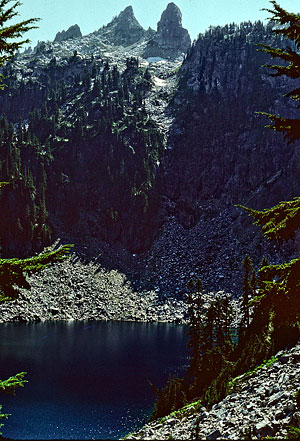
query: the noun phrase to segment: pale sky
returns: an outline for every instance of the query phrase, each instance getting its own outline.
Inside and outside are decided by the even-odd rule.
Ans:
[[[65,30],[73,24],[79,24],[83,35],[93,32],[109,22],[113,17],[117,15],[126,7],[132,5],[135,15],[140,24],[145,28],[151,27],[155,30],[158,21],[169,0],[43,0],[23,0],[23,4],[19,9],[19,20],[35,17],[42,18],[38,25],[40,29],[32,30],[25,35],[33,41],[30,45],[34,46],[38,40],[52,41],[58,31]],[[183,26],[189,30],[192,40],[196,38],[199,33],[204,31],[211,25],[223,25],[234,22],[239,23],[243,21],[253,21],[260,20],[265,21],[268,16],[267,12],[260,9],[265,8],[270,8],[271,4],[268,0],[173,0],[181,10],[183,18]],[[300,5],[299,0],[278,0],[279,5],[290,12],[300,12]]]

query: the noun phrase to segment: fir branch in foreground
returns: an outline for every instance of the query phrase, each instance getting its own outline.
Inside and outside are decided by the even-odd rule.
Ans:
[[[15,391],[17,387],[23,387],[25,382],[26,383],[29,381],[25,380],[24,381],[24,376],[28,373],[24,372],[21,372],[11,377],[6,380],[0,380],[0,392],[2,392],[6,394],[10,394],[15,395]]]
[[[290,144],[300,139],[300,119],[291,119],[282,117],[272,114],[265,112],[255,112],[258,114],[266,116],[273,122],[273,124],[269,124],[264,127],[269,128],[277,132],[283,133],[284,137],[288,144]],[[300,101],[300,96],[298,95],[292,98]],[[291,95],[296,92],[293,91],[289,93]],[[300,77],[300,71],[299,74]]]
[[[11,259],[0,259],[0,291],[2,291],[2,296],[0,293],[0,303],[8,300],[15,299],[18,295],[18,288],[30,289],[30,286],[26,278],[26,274],[30,275],[31,274],[45,269],[49,264],[63,261],[68,258],[71,249],[74,245],[67,244],[54,251],[43,253],[39,255],[25,259],[19,259],[15,258]]]
[[[265,209],[261,211],[256,210],[240,205],[236,206],[245,209],[254,219],[254,223],[262,228],[263,233],[267,239],[280,241],[289,239],[295,236],[295,232],[300,226],[300,197],[296,197],[291,201],[284,201],[269,209]]]
[[[37,27],[33,25],[40,19],[36,18],[28,19],[12,25],[4,26],[4,25],[19,14],[15,9],[21,5],[20,1],[15,1],[9,8],[8,4],[11,3],[11,0],[1,0],[0,3],[0,65],[6,62],[10,58],[14,56],[15,52],[21,48],[25,44],[30,42],[29,38],[18,41],[17,40],[22,37],[24,33]],[[2,77],[0,77],[0,90],[6,86],[2,82]]]
[[[271,17],[269,17],[270,20],[282,26],[281,28],[274,29],[273,33],[284,36],[286,38],[294,41],[298,48],[300,45],[300,14],[290,13],[285,10],[274,0],[271,1],[271,2],[275,10],[264,8],[263,10],[271,13]]]

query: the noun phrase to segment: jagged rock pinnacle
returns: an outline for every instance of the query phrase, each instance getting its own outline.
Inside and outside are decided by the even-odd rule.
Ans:
[[[177,56],[187,52],[191,44],[191,40],[188,31],[182,27],[182,14],[179,8],[171,1],[163,12],[157,26],[157,32],[154,38],[149,43],[145,51],[145,56],[158,56],[167,57],[170,55]]]
[[[182,14],[179,8],[172,2],[167,5],[167,7],[163,12],[161,16],[161,18],[157,25],[157,30],[158,32],[163,29],[168,25],[182,27]]]
[[[121,12],[118,17],[120,19],[122,17],[130,17],[135,18],[134,13],[132,6],[128,6],[122,11]]]
[[[187,30],[182,27],[182,14],[179,8],[173,3],[169,3],[166,9],[162,12],[161,18],[157,25],[157,33],[159,38],[163,44],[174,48],[185,53],[190,46],[191,42],[189,34]]]

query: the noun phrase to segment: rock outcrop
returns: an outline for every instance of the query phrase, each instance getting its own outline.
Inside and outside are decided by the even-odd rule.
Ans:
[[[146,35],[148,31],[147,31],[140,25],[135,16],[133,10],[132,6],[128,6],[116,17],[107,25],[100,29],[98,33],[108,40],[111,43],[115,45],[120,45],[126,47],[138,42],[140,40]]]
[[[191,44],[191,40],[188,31],[182,27],[182,15],[180,10],[172,1],[164,11],[161,16],[161,18],[157,25],[157,32],[153,38],[149,41],[145,50],[145,57],[159,57],[168,58],[177,57],[187,52]]]
[[[73,25],[74,26],[69,27],[67,31],[63,30],[63,31],[57,33],[55,39],[54,38],[54,43],[60,43],[67,40],[71,39],[78,38],[82,37],[82,34],[80,28],[77,24]]]

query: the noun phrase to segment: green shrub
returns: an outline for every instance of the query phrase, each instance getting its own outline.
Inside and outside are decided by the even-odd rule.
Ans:
[[[184,380],[179,378],[175,376],[170,376],[165,387],[160,390],[154,387],[158,396],[154,405],[153,413],[150,420],[154,420],[162,417],[183,407],[187,402],[184,385],[183,387]]]
[[[288,426],[288,433],[287,438],[290,439],[300,439],[300,428],[293,426]]]

